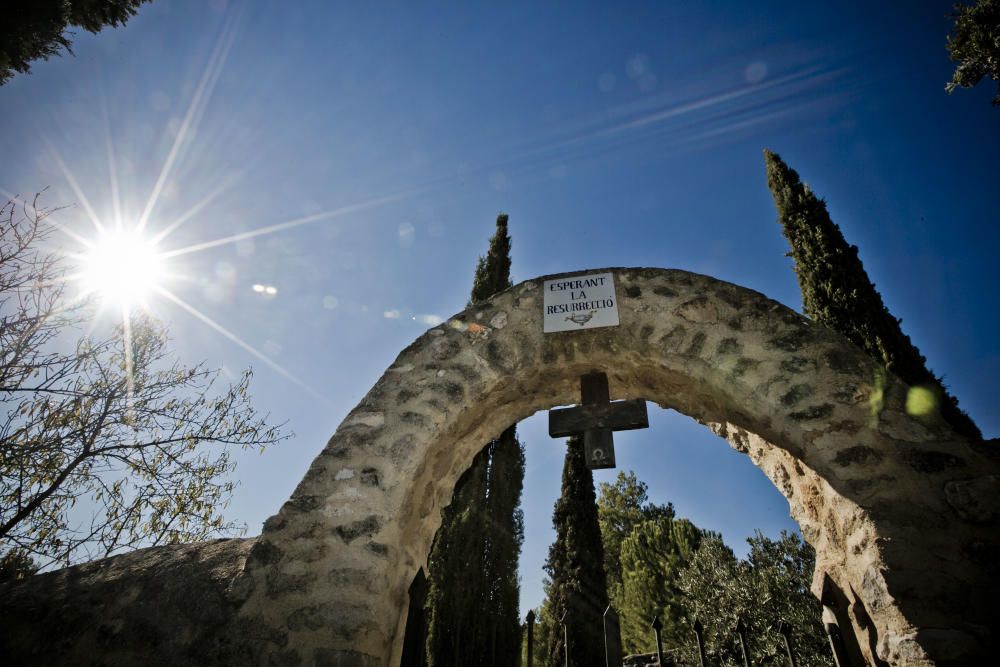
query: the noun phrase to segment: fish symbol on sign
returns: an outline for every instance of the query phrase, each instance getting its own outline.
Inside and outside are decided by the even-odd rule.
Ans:
[[[596,311],[591,311],[585,314],[581,313],[575,314],[571,316],[567,316],[564,320],[571,321],[581,326],[582,326],[589,321],[596,313]]]

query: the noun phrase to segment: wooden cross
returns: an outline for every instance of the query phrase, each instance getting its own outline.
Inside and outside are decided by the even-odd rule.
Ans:
[[[600,372],[592,372],[581,376],[581,406],[549,410],[549,435],[554,438],[583,434],[586,464],[591,469],[615,468],[615,460],[612,431],[648,428],[648,417],[645,400],[640,399],[610,402],[607,376]]]

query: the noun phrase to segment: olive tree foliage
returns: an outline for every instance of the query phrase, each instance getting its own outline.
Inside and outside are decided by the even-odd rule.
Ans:
[[[952,61],[956,62],[956,67],[951,80],[945,87],[947,92],[952,93],[957,87],[970,88],[975,87],[984,77],[988,77],[998,84],[998,94],[991,99],[994,106],[1000,106],[1000,0],[979,0],[973,5],[955,4],[953,15],[955,20],[954,33],[947,38],[947,47]]]
[[[802,667],[825,667],[833,665],[821,619],[822,606],[809,589],[815,562],[815,552],[796,535],[783,532],[777,541],[758,534],[748,540],[750,551],[747,560],[741,560],[716,536],[705,536],[687,567],[679,574],[678,585],[689,615],[680,620],[688,640],[680,644],[678,653],[685,664],[698,664],[697,649],[693,632],[693,619],[698,618],[704,626],[704,637],[711,664],[731,666],[742,665],[741,651],[734,628],[741,619],[746,626],[751,665],[786,665],[783,640],[778,630],[779,622],[784,621],[791,625],[791,638],[798,665]]]
[[[59,254],[44,250],[54,229],[45,220],[50,211],[12,201],[3,206],[0,222],[0,414],[0,552],[6,565],[30,572],[30,559],[38,565],[69,564],[141,546],[194,541],[240,529],[222,515],[233,490],[233,448],[263,449],[288,437],[252,408],[248,391],[251,374],[249,370],[228,386],[221,386],[218,372],[201,365],[186,367],[172,357],[164,329],[149,317],[137,316],[104,337],[80,334],[90,312],[87,304],[66,299],[65,267]]]

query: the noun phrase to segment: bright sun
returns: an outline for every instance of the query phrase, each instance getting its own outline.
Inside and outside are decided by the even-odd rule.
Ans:
[[[81,281],[85,294],[97,294],[107,303],[128,307],[143,303],[149,294],[161,286],[164,277],[163,260],[154,243],[144,238],[138,232],[125,230],[103,232],[83,256]]]

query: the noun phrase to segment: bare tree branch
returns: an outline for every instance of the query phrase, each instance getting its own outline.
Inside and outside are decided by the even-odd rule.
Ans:
[[[74,346],[67,341],[87,318],[86,304],[67,304],[64,294],[64,268],[59,255],[41,250],[52,231],[36,198],[30,206],[12,200],[0,209],[0,401],[6,413],[0,419],[0,557],[16,565],[22,556],[35,558],[43,565],[66,564],[139,546],[192,541],[239,530],[221,515],[233,491],[231,449],[235,447],[262,449],[289,437],[253,409],[249,397],[250,370],[231,386],[216,388],[219,373],[200,365],[185,367],[171,356],[165,330],[148,316],[133,317],[127,337],[123,326],[104,338],[81,337]]]

